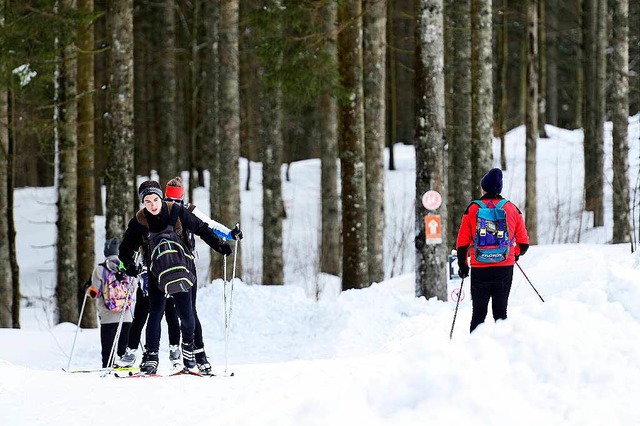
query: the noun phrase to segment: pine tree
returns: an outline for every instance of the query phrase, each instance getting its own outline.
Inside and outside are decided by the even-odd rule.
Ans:
[[[339,25],[343,28],[338,37],[339,66],[344,89],[347,93],[347,101],[341,102],[340,109],[339,148],[341,164],[342,202],[342,239],[343,243],[342,264],[342,289],[363,288],[369,285],[368,277],[366,191],[365,182],[364,124],[362,70],[362,8],[360,0],[348,0],[339,5],[338,18]]]
[[[132,0],[115,0],[109,2],[107,13],[107,26],[110,36],[108,58],[109,81],[108,85],[107,104],[108,116],[106,122],[107,133],[105,138],[107,143],[107,188],[106,237],[122,239],[126,227],[134,212],[134,163],[133,106],[133,33]]]
[[[440,300],[447,300],[447,281],[446,266],[447,260],[446,221],[442,222],[443,226],[442,230],[443,242],[439,244],[427,245],[424,240],[425,232],[424,209],[421,202],[422,194],[428,190],[434,190],[442,194],[446,194],[444,165],[446,160],[445,147],[444,71],[443,16],[442,0],[421,0],[416,3],[416,94],[418,102],[416,106],[416,176],[415,223],[417,237],[416,246],[416,296],[423,296],[428,299],[435,296]],[[442,218],[446,218],[446,201],[439,209]]]
[[[234,224],[240,220],[241,207],[240,202],[239,179],[240,138],[239,129],[240,122],[239,85],[239,65],[238,0],[222,0],[220,10],[220,38],[218,47],[219,63],[219,131],[219,171],[220,175],[219,186],[219,192],[215,198],[220,205],[220,215],[219,222],[227,224]],[[241,253],[238,251],[237,276],[242,276],[241,264]]]
[[[537,244],[537,191],[536,184],[537,180],[536,165],[537,139],[539,135],[538,128],[538,46],[537,37],[538,33],[537,0],[528,0],[527,7],[527,80],[526,91],[527,95],[525,124],[526,128],[526,166],[525,189],[526,193],[525,212],[525,222],[531,244]]]
[[[76,49],[72,42],[61,46],[62,55],[59,65],[56,106],[56,114],[55,118],[57,130],[58,161],[57,202],[58,218],[56,223],[57,231],[56,256],[56,288],[55,292],[58,311],[58,322],[76,322],[78,313],[77,295],[78,291],[77,256],[77,150],[78,146],[77,133],[77,62]],[[67,1],[62,4],[67,7],[72,6],[72,1]]]
[[[493,167],[493,90],[492,67],[493,61],[492,56],[492,0],[472,0],[472,100],[472,176],[473,194],[481,194],[480,182],[484,174]]]
[[[78,183],[77,218],[77,244],[78,278],[82,284],[91,276],[95,261],[95,233],[94,226],[95,204],[94,200],[95,196],[94,125],[94,59],[94,29],[92,20],[82,28],[78,38]],[[91,303],[86,305],[81,324],[83,328],[95,328],[97,324],[96,319],[95,304]],[[78,9],[89,13],[93,12],[93,0],[78,0]],[[78,287],[78,295],[81,300],[85,296],[83,285]]]
[[[320,115],[321,155],[321,187],[322,197],[320,263],[320,271],[338,276],[341,272],[340,263],[340,236],[339,205],[337,175],[338,171],[336,159],[338,155],[337,145],[338,133],[338,107],[336,97],[332,90],[330,82],[325,82],[322,89]],[[336,35],[337,7],[335,3],[331,1],[323,5],[323,30],[326,40],[323,46],[325,54],[332,63],[337,64]]]
[[[363,30],[364,104],[364,112],[366,171],[368,266],[370,282],[381,282],[384,278],[384,268],[383,249],[385,218],[384,201],[384,188],[385,184],[384,173],[385,124],[386,76],[385,70],[386,54],[386,0],[364,0]]]
[[[611,106],[613,126],[613,215],[613,243],[622,243],[630,240],[630,232],[628,162],[629,151],[628,140],[629,90],[629,82],[628,78],[629,72],[628,0],[619,0],[612,3],[611,18],[613,37],[613,41],[611,80]]]

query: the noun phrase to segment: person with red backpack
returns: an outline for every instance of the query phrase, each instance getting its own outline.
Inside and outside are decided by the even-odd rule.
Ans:
[[[513,275],[514,263],[529,249],[529,239],[522,214],[518,207],[501,196],[503,185],[503,175],[501,169],[493,168],[481,179],[482,197],[478,200],[474,200],[467,208],[462,218],[456,244],[460,278],[468,277],[471,268],[472,317],[470,327],[471,332],[485,320],[488,310],[488,303],[491,298],[494,321],[507,318],[507,306]],[[470,265],[466,260],[470,256]]]
[[[149,180],[142,183],[138,189],[140,199],[144,206],[129,222],[119,249],[120,258],[124,264],[127,275],[138,276],[142,268],[134,262],[134,256],[139,247],[143,249],[144,263],[148,270],[148,289],[150,309],[146,332],[147,358],[141,366],[141,371],[148,374],[155,374],[158,368],[159,360],[160,327],[167,297],[172,297],[179,317],[182,336],[182,347],[183,365],[187,370],[196,367],[194,348],[194,334],[195,324],[190,289],[196,284],[194,256],[186,242],[186,232],[190,232],[198,236],[208,245],[222,255],[230,255],[232,250],[229,244],[221,241],[207,225],[180,204],[163,201],[163,193],[158,182]]]
[[[220,238],[224,240],[239,240],[243,239],[243,234],[238,226],[231,230],[208,217],[193,204],[184,202],[184,187],[181,177],[177,176],[168,181],[165,188],[165,201],[169,201],[181,204],[189,211],[208,225],[214,233]],[[204,342],[202,328],[197,312],[196,299],[197,301],[197,284],[191,288],[192,304],[195,322],[194,347],[194,351],[196,363],[198,370],[201,374],[212,374],[212,367],[208,360],[204,347]],[[191,248],[195,250],[195,239],[193,234],[189,234],[186,241],[190,244]]]
[[[103,368],[109,367],[112,348],[118,332],[118,328],[121,324],[116,350],[116,354],[121,357],[125,354],[132,318],[131,308],[135,300],[134,281],[120,270],[120,261],[118,257],[118,251],[120,242],[116,237],[105,241],[104,252],[105,260],[94,268],[87,293],[90,297],[95,299],[100,323],[101,351]],[[130,366],[115,360],[113,364],[123,367]]]

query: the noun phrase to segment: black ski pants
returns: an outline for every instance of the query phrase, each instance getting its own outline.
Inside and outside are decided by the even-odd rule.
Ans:
[[[513,277],[513,265],[509,266],[502,266],[479,268],[472,268],[471,273],[472,318],[470,328],[471,333],[480,324],[484,322],[488,312],[488,307],[489,301],[491,298],[493,317],[495,321],[507,318],[507,305]]]
[[[157,352],[159,348],[161,329],[161,322],[165,307],[166,300],[165,293],[159,290],[157,283],[154,279],[150,279],[149,284],[149,303],[150,307],[146,333],[146,343],[147,347],[150,352]],[[193,343],[195,324],[192,302],[192,291],[175,293],[171,297],[173,300],[180,322],[183,343]]]
[[[136,302],[133,320],[129,334],[128,347],[135,350],[139,346],[143,328],[147,321],[149,314],[149,297],[144,295],[143,291],[138,287],[136,297]],[[175,307],[172,299],[166,300],[164,314],[168,329],[169,345],[180,345],[180,325]]]
[[[108,365],[109,358],[116,334],[119,323],[100,324],[101,351],[102,361],[102,368],[106,368]],[[125,353],[131,324],[130,322],[123,322],[121,331],[116,349],[117,356],[121,356]]]

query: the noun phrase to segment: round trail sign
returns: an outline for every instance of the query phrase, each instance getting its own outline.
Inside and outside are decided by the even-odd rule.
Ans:
[[[424,207],[428,210],[436,210],[441,206],[442,202],[442,197],[438,192],[433,190],[428,190],[430,191],[425,192],[422,198],[422,202]]]

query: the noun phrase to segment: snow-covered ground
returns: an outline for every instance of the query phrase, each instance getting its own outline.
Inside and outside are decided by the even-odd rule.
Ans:
[[[199,378],[190,376],[153,379],[119,379],[91,374],[67,374],[60,369],[66,366],[76,329],[75,323],[54,324],[52,296],[54,284],[55,196],[52,188],[16,190],[16,214],[23,303],[20,330],[0,329],[0,425],[108,425],[120,423],[217,425],[340,425],[355,422],[365,425],[471,424],[476,425],[627,425],[640,424],[640,339],[640,256],[631,253],[628,245],[606,245],[612,230],[611,210],[605,212],[606,227],[589,230],[590,218],[580,213],[583,178],[581,132],[547,127],[550,138],[538,142],[539,245],[532,247],[519,263],[546,302],[542,302],[518,269],[515,273],[507,320],[494,324],[490,317],[472,336],[468,333],[471,311],[466,282],[451,341],[449,337],[456,302],[415,299],[413,285],[413,215],[414,154],[411,146],[396,145],[396,171],[387,173],[387,210],[385,258],[386,280],[367,289],[340,292],[338,279],[316,274],[320,188],[318,159],[292,164],[291,181],[282,183],[288,216],[285,225],[286,285],[278,288],[255,285],[261,275],[261,207],[260,164],[252,163],[251,191],[242,191],[242,212],[244,281],[235,281],[230,336],[225,359],[223,280],[216,279],[199,289],[198,309],[204,330],[207,351],[218,373],[227,365],[234,377]],[[508,135],[504,196],[524,207],[524,129],[517,128]],[[98,329],[79,332],[71,368],[98,368],[101,360]],[[630,182],[637,187],[639,131],[638,116],[630,119]],[[104,217],[96,217],[96,256],[101,259],[104,237]],[[205,277],[210,253],[200,242],[199,276]],[[166,372],[169,367],[166,331],[161,345],[160,370]],[[195,190],[196,204],[205,211],[209,208],[206,189]],[[607,181],[611,182],[610,139],[606,142]],[[611,188],[608,183],[604,194],[610,207]],[[461,284],[451,281],[450,291]]]

